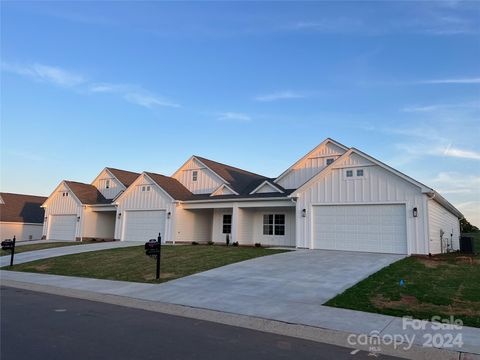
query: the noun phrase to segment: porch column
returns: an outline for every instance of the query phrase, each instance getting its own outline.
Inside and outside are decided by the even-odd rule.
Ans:
[[[238,241],[239,241],[239,219],[239,211],[238,206],[237,204],[233,204],[232,211],[232,215],[231,234],[231,240],[230,238],[231,243]]]

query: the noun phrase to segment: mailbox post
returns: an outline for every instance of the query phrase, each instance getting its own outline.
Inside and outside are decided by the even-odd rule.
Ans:
[[[145,243],[145,244],[146,255],[153,256],[157,255],[156,256],[156,280],[160,279],[160,269],[161,247],[161,234],[159,233],[157,240],[153,239],[152,239]]]

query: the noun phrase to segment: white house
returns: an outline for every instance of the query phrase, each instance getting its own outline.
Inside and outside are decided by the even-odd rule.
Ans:
[[[42,233],[44,215],[44,211],[41,206],[47,197],[8,193],[0,193],[0,240],[11,239],[15,236],[17,241],[32,240],[37,240],[41,239]]]
[[[326,139],[276,178],[270,178],[193,155],[170,177],[144,171],[129,187],[107,205],[110,211],[116,207],[114,239],[145,242],[161,233],[163,242],[213,242],[224,243],[227,235],[231,241],[244,245],[260,244],[271,246],[410,254],[433,254],[459,248],[459,220],[463,215],[434,190],[356,149],[347,147],[331,139]],[[97,200],[96,207],[106,206]],[[82,216],[77,214],[80,224]]]
[[[94,239],[113,240],[116,220],[116,205],[112,202],[132,184],[140,174],[112,168],[104,168],[91,184],[87,184],[65,180],[60,183],[42,206],[45,210],[45,216],[43,230],[43,237],[49,240],[71,240]]]

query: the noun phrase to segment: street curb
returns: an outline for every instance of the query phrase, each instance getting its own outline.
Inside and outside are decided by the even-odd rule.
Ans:
[[[69,297],[105,303],[121,306],[207,321],[233,326],[318,342],[326,343],[349,348],[369,351],[369,345],[352,347],[347,340],[349,333],[304,325],[260,318],[180,305],[143,300],[123,296],[102,294],[81,290],[66,289],[48,285],[41,285],[9,280],[2,280],[0,285],[28,290]],[[415,345],[407,351],[403,349],[395,349],[392,345],[388,346],[382,344],[381,353],[387,355],[395,356],[408,359],[417,360],[480,360],[480,355],[434,348],[427,348]]]

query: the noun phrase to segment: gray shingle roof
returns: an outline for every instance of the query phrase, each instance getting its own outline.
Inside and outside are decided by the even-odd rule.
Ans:
[[[44,219],[44,209],[40,206],[48,199],[45,197],[30,195],[7,193],[2,192],[0,195],[3,200],[4,204],[0,204],[0,221],[9,222],[34,223],[43,223]]]

